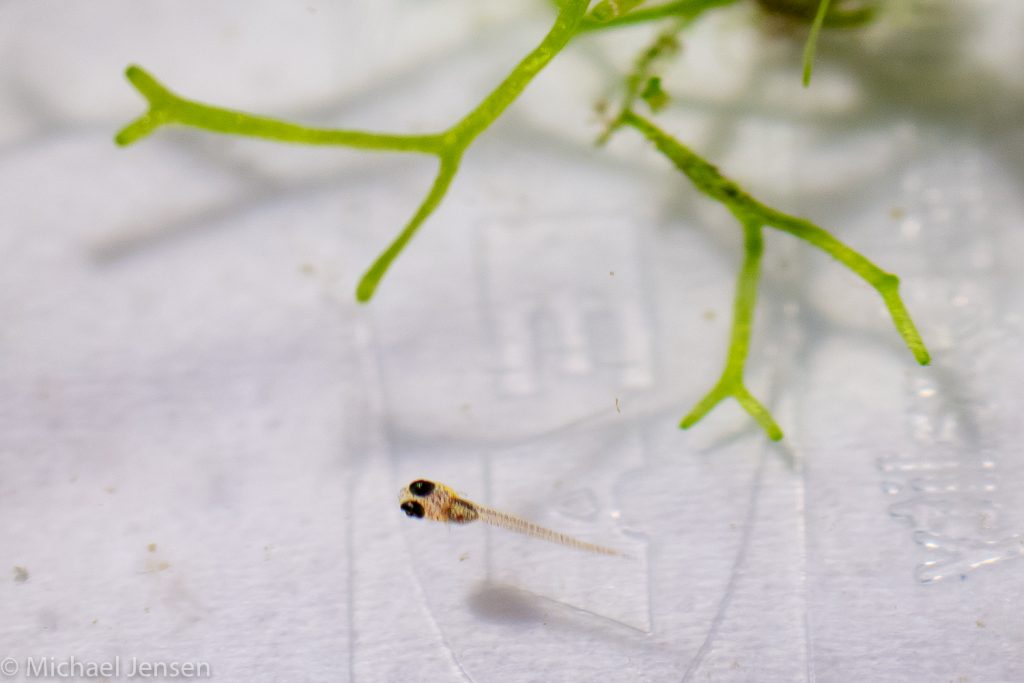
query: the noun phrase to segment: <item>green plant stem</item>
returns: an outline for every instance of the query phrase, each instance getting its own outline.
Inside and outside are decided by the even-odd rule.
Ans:
[[[621,124],[623,113],[633,107],[636,102],[652,84],[651,80],[654,75],[656,66],[659,62],[678,53],[680,46],[677,36],[690,22],[689,20],[679,20],[667,29],[659,33],[653,42],[637,56],[632,70],[625,79],[625,90],[618,115],[613,118],[596,140],[596,146],[604,146]],[[657,80],[654,92],[661,94],[665,101],[668,99],[660,89],[660,80]],[[656,112],[656,105],[652,104],[653,100],[649,100],[652,110]]]
[[[667,99],[655,74],[656,61],[677,49],[676,33],[707,10],[734,4],[740,0],[677,0],[651,7],[641,6],[645,0],[606,0],[587,16],[590,0],[551,0],[558,13],[551,28],[540,43],[475,108],[445,131],[423,136],[311,127],[204,104],[176,95],[139,66],[129,66],[125,76],[148,101],[149,110],[120,130],[115,139],[120,146],[132,144],[165,125],[181,125],[223,134],[244,136],[296,144],[343,146],[360,150],[428,154],[438,158],[438,172],[429,190],[408,222],[362,276],[355,294],[361,303],[370,300],[388,269],[444,199],[458,171],[465,152],[475,139],[496,121],[529,84],[578,33],[626,26],[666,19],[676,19],[673,28],[660,34],[657,41],[639,57],[627,82],[624,105],[604,136],[627,124],[651,141],[701,192],[728,207],[744,229],[744,257],[737,281],[729,348],[720,380],[679,423],[684,429],[694,425],[725,398],[734,398],[775,441],[784,436],[769,412],[744,385],[744,372],[749,352],[764,247],[763,231],[767,226],[791,234],[824,251],[865,280],[880,294],[900,335],[921,365],[929,363],[929,355],[898,293],[899,280],[810,221],[777,211],[754,199],[712,165],[632,110],[637,98],[645,98],[654,108]],[[809,81],[818,32],[830,22],[829,0],[820,0],[805,51],[804,85]],[[788,6],[760,0],[771,11],[792,13]]]
[[[694,425],[724,399],[732,397],[756,420],[772,440],[781,440],[784,435],[768,410],[753,396],[744,384],[744,371],[752,334],[761,264],[764,248],[761,224],[749,220],[743,222],[745,240],[744,259],[738,276],[734,301],[733,322],[726,364],[719,381],[694,407],[680,422],[680,428],[687,429]]]
[[[647,1],[645,0],[599,0],[586,16],[585,20],[589,19],[604,22],[620,17],[635,10],[640,5]]]
[[[810,83],[813,67],[814,59],[818,37],[824,24],[826,16],[829,10],[830,0],[820,0],[803,52],[803,65],[802,82],[804,87],[808,87]]]
[[[445,154],[441,159],[439,171],[429,192],[413,216],[393,242],[375,260],[367,270],[358,283],[356,295],[358,301],[365,302],[370,299],[379,283],[390,266],[406,246],[422,224],[439,205],[446,193],[458,169],[459,158]]]
[[[522,92],[531,81],[568,43],[575,34],[590,0],[567,0],[557,16],[553,26],[545,37],[479,105],[452,128],[445,137],[451,138],[451,147],[466,149],[474,138],[491,125]]]
[[[619,28],[663,19],[674,18],[691,19],[707,10],[737,3],[740,0],[675,0],[675,1],[651,7],[644,7],[612,19],[602,21],[589,15],[580,23],[579,33]]]
[[[314,128],[208,105],[182,98],[161,84],[141,67],[131,65],[126,72],[127,78],[148,101],[150,110],[118,132],[115,141],[122,146],[132,144],[164,125],[182,125],[220,133],[261,138],[290,143],[316,145],[334,145],[366,150],[433,154],[439,158],[439,169],[431,188],[408,223],[363,275],[356,289],[357,300],[364,303],[372,297],[384,275],[421,226],[440,204],[452,183],[465,150],[515,101],[531,81],[575,36],[590,0],[566,0],[561,6],[553,25],[544,38],[478,106],[445,132],[428,135],[401,135],[349,130]]]
[[[126,77],[146,99],[151,107],[146,113],[122,129],[114,138],[118,145],[127,146],[150,134],[157,128],[164,125],[181,125],[218,133],[260,138],[294,144],[342,146],[366,150],[412,152],[438,154],[444,146],[440,135],[396,135],[337,129],[315,128],[204,104],[184,98],[171,91],[140,67],[133,65],[126,70]]]
[[[502,82],[474,109],[450,129],[440,135],[444,145],[439,153],[440,163],[439,172],[430,191],[413,217],[397,237],[374,262],[359,281],[356,292],[357,301],[369,302],[387,271],[424,222],[440,204],[457,172],[462,155],[476,137],[490,126],[518,97],[532,80],[565,46],[573,36],[588,4],[588,0],[569,0],[560,11],[552,28],[539,45],[524,58]]]
[[[741,272],[737,294],[733,335],[725,371],[719,383],[681,423],[684,428],[692,425],[726,396],[733,396],[765,429],[771,438],[781,438],[781,432],[761,405],[742,386],[742,369],[746,359],[753,307],[756,296],[756,276],[760,254],[751,257],[751,249],[761,250],[760,240],[751,240],[752,226],[767,226],[791,234],[826,252],[864,280],[878,292],[890,313],[894,326],[918,362],[923,365],[930,363],[929,354],[898,292],[899,280],[812,222],[770,208],[743,191],[736,183],[722,175],[717,168],[647,120],[628,109],[621,115],[621,123],[635,129],[651,142],[691,181],[698,190],[726,206],[745,228],[747,257]]]

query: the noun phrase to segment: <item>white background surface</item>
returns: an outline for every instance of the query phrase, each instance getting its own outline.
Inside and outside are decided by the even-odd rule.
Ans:
[[[544,3],[383,0],[328,3],[7,0],[0,16],[0,659],[206,661],[217,680],[466,681],[1024,681],[1024,456],[1021,445],[1024,129],[1023,6],[1011,1],[895,3],[896,13],[858,39],[826,34],[812,90],[798,87],[799,35],[758,28],[750,7],[728,10],[694,28],[667,85],[677,104],[658,120],[778,208],[813,218],[902,278],[904,297],[934,355],[933,367],[915,367],[871,290],[824,256],[784,236],[770,234],[748,382],[788,433],[774,446],[736,406],[727,403],[689,433],[674,426],[721,372],[740,231],[626,130],[604,151],[589,145],[600,128],[591,110],[650,36],[644,28],[577,42],[470,152],[448,197],[366,307],[353,302],[357,278],[409,215],[430,180],[432,163],[422,158],[296,148],[167,129],[128,149],[114,148],[112,134],[144,107],[120,73],[135,61],[182,94],[212,103],[327,125],[401,131],[439,130],[473,105],[547,30]],[[455,529],[407,520],[396,507],[396,490],[419,475],[447,482],[474,499],[634,555],[629,561],[600,558],[477,526]]]

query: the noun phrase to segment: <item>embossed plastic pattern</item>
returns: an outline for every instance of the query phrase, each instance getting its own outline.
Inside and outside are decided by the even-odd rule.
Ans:
[[[120,73],[137,61],[182,94],[217,104],[316,123],[401,131],[439,130],[465,111],[545,32],[546,4],[469,0],[186,4],[139,0],[78,4],[44,0],[0,2],[0,450],[0,656],[209,662],[216,680],[413,681],[1024,681],[1024,453],[1021,446],[1024,211],[1021,3],[898,2],[899,14],[858,41],[826,33],[811,90],[799,88],[800,37],[758,29],[747,5],[695,25],[665,87],[677,100],[658,120],[770,203],[816,220],[902,278],[907,303],[933,353],[933,367],[916,367],[868,287],[807,246],[770,233],[748,380],[788,434],[775,446],[731,403],[687,433],[675,424],[717,377],[723,361],[741,240],[732,219],[699,196],[628,130],[597,151],[592,106],[650,34],[632,29],[574,45],[470,151],[450,194],[365,308],[354,304],[355,280],[408,216],[432,177],[431,162],[420,158],[295,148],[168,129],[123,151],[112,146],[113,132],[143,107]],[[480,525],[455,528],[408,519],[396,506],[397,489],[420,476],[446,482],[479,502],[632,556],[607,559]]]

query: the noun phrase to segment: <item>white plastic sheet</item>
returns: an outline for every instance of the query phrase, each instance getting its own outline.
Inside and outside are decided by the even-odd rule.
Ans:
[[[823,255],[783,235],[770,235],[748,380],[788,433],[773,445],[735,405],[725,403],[689,433],[675,423],[717,378],[724,358],[740,243],[736,226],[626,130],[604,151],[589,146],[599,129],[591,110],[650,34],[633,30],[573,45],[467,156],[451,192],[366,307],[353,302],[356,279],[414,208],[433,171],[424,159],[272,145],[166,129],[126,150],[113,147],[112,134],[144,108],[120,73],[137,61],[180,93],[222,105],[331,125],[425,132],[446,126],[482,96],[545,31],[545,3],[415,2],[199,3],[10,1],[0,4],[0,542],[0,652],[15,680],[28,678],[27,660],[122,662],[170,663],[206,663],[216,680],[489,681],[1024,681],[1024,458],[1020,449],[1024,141],[1019,8],[1015,2],[907,3],[861,40],[826,34],[812,89],[798,88],[799,36],[757,27],[751,7],[729,10],[695,27],[666,86],[677,100],[660,121],[770,203],[814,219],[903,279],[903,296],[935,358],[932,367],[916,367],[871,289]],[[631,554],[631,559],[600,558],[484,527],[449,528],[406,519],[396,507],[397,489],[417,476],[442,480],[481,502]]]

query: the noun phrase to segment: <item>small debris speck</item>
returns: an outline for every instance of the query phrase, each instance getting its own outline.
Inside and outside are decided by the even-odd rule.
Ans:
[[[717,315],[715,311],[711,309],[708,309],[703,312],[703,316],[704,320],[709,321],[713,321],[716,319]]]
[[[615,408],[617,413],[621,414],[621,407],[620,400],[617,396],[615,399]]]
[[[15,566],[13,570],[14,581],[18,583],[23,583],[27,581],[29,577],[29,573],[25,567]]]
[[[152,553],[156,551],[157,547],[157,543],[149,543],[147,547],[148,552]]]

